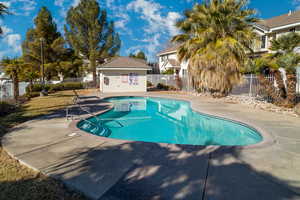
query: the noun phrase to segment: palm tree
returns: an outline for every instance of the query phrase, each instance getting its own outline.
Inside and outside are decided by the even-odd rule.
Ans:
[[[2,3],[0,3],[0,17],[3,17],[4,15],[9,13],[8,10],[8,8]],[[3,31],[1,27],[0,28],[0,36],[3,32]]]
[[[265,89],[269,88],[266,92],[273,100],[276,105],[288,107],[294,107],[296,103],[296,86],[297,82],[296,73],[296,68],[300,62],[300,55],[294,52],[294,50],[300,43],[300,35],[296,33],[289,33],[289,34],[282,36],[275,40],[271,41],[271,50],[275,52],[267,55],[260,59],[265,61],[265,67],[268,67],[274,75],[277,84],[277,88],[273,87],[271,90],[269,85],[274,85],[264,77],[260,74],[260,81]],[[287,79],[285,84],[280,69],[284,69]],[[257,65],[256,68],[261,68],[261,66]]]
[[[5,73],[10,76],[10,77],[13,81],[14,89],[14,98],[17,102],[19,95],[19,83],[21,71],[22,65],[23,64],[22,60],[16,58],[12,59],[6,58],[2,60],[2,64],[4,67]]]
[[[290,52],[280,56],[277,58],[277,62],[279,67],[285,69],[286,73],[286,97],[285,106],[288,107],[294,107],[296,104],[296,89],[297,81],[296,68],[300,62],[300,55],[296,53],[292,52]]]
[[[39,67],[37,65],[30,63],[23,63],[21,67],[22,67],[22,71],[20,75],[23,80],[27,82],[29,82],[29,93],[32,93],[33,88],[33,84],[35,80],[39,79],[40,75]]]
[[[179,43],[178,56],[180,61],[189,61],[189,71],[193,81],[199,89],[208,89],[214,96],[219,95],[223,96],[228,94],[232,90],[233,86],[241,82],[242,78],[241,71],[245,68],[245,64],[248,58],[247,52],[251,51],[252,43],[256,36],[252,29],[251,24],[257,20],[252,17],[255,11],[250,9],[246,9],[247,0],[210,0],[200,4],[196,4],[191,10],[185,12],[185,18],[177,23],[177,27],[181,30],[182,34],[173,37],[172,42]]]

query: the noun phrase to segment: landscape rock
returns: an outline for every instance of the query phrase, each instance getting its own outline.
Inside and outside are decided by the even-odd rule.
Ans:
[[[297,113],[298,112],[298,116],[300,116],[300,104],[297,105],[295,109],[280,107],[268,102],[261,99],[262,98],[255,97],[243,96],[231,95],[224,98],[224,102],[231,101],[235,101],[241,104],[247,105],[252,107],[256,109],[259,109],[272,112],[278,113],[286,115],[295,116],[293,117],[297,116],[296,112]]]
[[[300,115],[300,103],[298,103],[294,109],[294,111],[299,117]]]

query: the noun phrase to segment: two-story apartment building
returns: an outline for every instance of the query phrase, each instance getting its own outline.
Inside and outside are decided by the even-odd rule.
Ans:
[[[262,20],[252,25],[259,38],[254,42],[253,47],[256,56],[266,53],[270,52],[271,40],[275,39],[285,34],[292,32],[300,32],[300,11],[290,12],[286,14],[268,19]],[[156,55],[159,57],[159,67],[161,72],[165,71],[169,69],[173,69],[175,73],[177,73],[181,76],[186,74],[188,69],[188,62],[183,63],[179,63],[177,57],[177,46],[175,45],[160,52]]]
[[[264,20],[261,20],[253,25],[255,31],[260,38],[254,46],[254,49],[255,53],[260,54],[266,53],[270,52],[271,41],[291,32],[296,32],[300,33],[300,11],[293,12],[291,11],[287,14],[286,14],[268,19]]]
[[[172,69],[174,72],[174,74],[180,74],[178,75],[183,76],[187,75],[188,66],[188,62],[179,63],[177,56],[177,51],[178,45],[174,45],[170,47],[169,47],[162,51],[157,54],[157,55],[159,58],[159,66],[160,72],[163,72]]]

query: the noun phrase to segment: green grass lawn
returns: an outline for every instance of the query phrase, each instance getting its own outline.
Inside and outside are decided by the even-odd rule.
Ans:
[[[1,137],[13,126],[34,118],[43,115],[48,114],[57,110],[64,108],[72,103],[73,93],[72,91],[63,91],[44,97],[40,97],[34,98],[22,105],[17,112],[8,115],[4,117],[0,118],[0,200],[83,200],[84,197],[76,193],[68,191],[62,184],[55,180],[45,176],[22,165],[17,161],[11,158],[1,147]]]

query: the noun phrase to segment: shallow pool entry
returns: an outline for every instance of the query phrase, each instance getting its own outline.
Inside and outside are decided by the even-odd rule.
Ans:
[[[226,120],[201,114],[192,110],[188,102],[170,99],[146,97],[115,97],[106,99],[114,105],[113,109],[101,115],[81,121],[77,125],[80,129],[95,135],[111,138],[124,140],[177,144],[202,145],[241,146],[255,144],[262,141],[262,137],[258,132],[251,128],[241,124]]]

